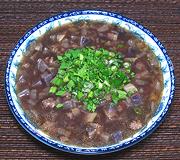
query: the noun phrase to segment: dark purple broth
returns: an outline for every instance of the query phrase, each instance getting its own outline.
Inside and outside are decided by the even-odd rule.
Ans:
[[[32,121],[43,131],[55,139],[57,139],[65,143],[79,146],[88,147],[104,146],[117,143],[122,140],[134,134],[141,128],[147,124],[157,107],[161,98],[163,87],[163,79],[159,64],[152,52],[146,44],[128,32],[123,29],[113,25],[100,22],[91,22],[80,22],[72,24],[68,24],[57,28],[45,34],[35,42],[32,43],[28,50],[28,54],[24,57],[18,70],[16,86],[17,86],[17,93],[22,107]],[[111,107],[112,100],[107,98],[97,109],[95,113],[91,113],[85,110],[84,110],[82,102],[77,102],[70,94],[60,98],[48,93],[51,79],[56,75],[59,65],[56,61],[57,55],[63,54],[66,50],[74,48],[86,47],[87,46],[93,46],[96,48],[104,48],[110,51],[116,51],[122,53],[126,61],[132,61],[132,70],[137,74],[131,82],[139,91],[127,99],[120,102],[115,106]],[[62,109],[57,109],[55,106],[56,103],[63,103],[65,107]],[[138,114],[134,111],[138,106],[141,110],[143,114]],[[123,48],[117,46],[119,44],[123,44]]]

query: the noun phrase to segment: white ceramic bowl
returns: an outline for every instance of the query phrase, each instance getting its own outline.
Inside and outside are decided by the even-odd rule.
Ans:
[[[12,52],[7,63],[5,78],[5,86],[7,99],[11,111],[17,120],[25,130],[38,140],[54,148],[68,152],[80,154],[103,154],[120,150],[131,146],[140,141],[154,131],[154,130],[160,123],[165,116],[169,108],[172,101],[173,95],[175,88],[174,81],[175,81],[173,65],[165,49],[162,44],[151,32],[141,25],[135,21],[118,14],[110,12],[93,10],[83,10],[77,11],[68,12],[57,15],[45,20],[34,27],[30,30],[20,39],[15,47]],[[46,32],[58,26],[61,26],[70,22],[77,21],[79,20],[94,20],[103,21],[115,24],[124,28],[130,31],[136,36],[141,39],[145,41],[153,51],[160,62],[161,68],[163,74],[164,82],[164,88],[161,101],[152,119],[138,132],[132,136],[116,144],[103,147],[91,148],[85,148],[74,146],[64,144],[59,141],[53,139],[34,126],[28,118],[22,109],[19,103],[16,93],[16,88],[15,83],[17,70],[21,60],[25,53],[27,48],[30,44],[33,41],[42,35]]]

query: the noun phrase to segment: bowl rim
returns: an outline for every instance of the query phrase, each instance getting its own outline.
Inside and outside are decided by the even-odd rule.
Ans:
[[[168,55],[166,50],[162,44],[155,35],[143,26],[135,21],[122,15],[122,14],[114,12],[102,10],[93,10],[89,9],[87,10],[73,10],[66,12],[60,12],[60,13],[50,17],[38,23],[31,28],[20,38],[11,52],[6,64],[5,79],[4,78],[5,86],[5,93],[9,108],[11,112],[14,116],[15,118],[18,122],[25,130],[27,132],[36,139],[41,142],[55,149],[56,149],[67,152],[77,154],[92,155],[105,154],[115,152],[132,146],[144,139],[148,136],[159,126],[166,116],[173,99],[175,90],[175,83],[174,68],[172,63]],[[21,39],[26,38],[22,41],[26,41],[26,40],[31,34],[36,32],[32,30],[37,26],[37,30],[47,24],[43,24],[43,22],[48,21],[48,23],[52,23],[52,18],[54,19],[53,21],[57,20],[56,17],[59,19],[65,18],[71,16],[73,13],[75,16],[80,15],[86,15],[91,14],[100,15],[104,15],[108,17],[113,17],[124,21],[129,23],[133,25],[147,34],[152,38],[156,38],[157,40],[155,43],[158,45],[164,55],[169,67],[171,82],[171,87],[167,106],[167,110],[161,113],[160,118],[160,120],[148,131],[144,135],[130,143],[126,144],[123,146],[121,146],[113,148],[108,148],[108,146],[103,146],[109,149],[105,150],[101,150],[89,151],[88,152],[81,150],[82,151],[70,150],[68,149],[72,147],[67,148],[63,147],[63,148],[58,147],[53,145],[47,141],[38,137],[26,127],[15,113],[15,112],[12,107],[15,107],[15,105],[11,103],[12,99],[10,90],[8,89],[9,85],[9,72],[14,56],[21,45],[18,45]],[[26,33],[27,34],[30,33],[28,37],[25,37]],[[143,29],[139,27],[140,26],[144,27],[143,28]],[[100,148],[102,147],[97,147]]]

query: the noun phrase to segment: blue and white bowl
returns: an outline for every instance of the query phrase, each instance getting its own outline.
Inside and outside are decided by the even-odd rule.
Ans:
[[[154,131],[158,127],[165,116],[166,115],[172,101],[175,88],[175,84],[174,69],[171,61],[165,49],[160,41],[147,29],[135,21],[118,14],[110,12],[95,10],[83,10],[77,11],[68,12],[57,15],[45,20],[34,27],[30,30],[20,39],[15,47],[12,52],[7,63],[5,78],[5,87],[7,99],[11,111],[17,120],[24,129],[34,137],[45,144],[52,147],[63,151],[70,152],[78,154],[103,154],[118,151],[133,145],[140,141],[146,137]],[[160,63],[164,81],[164,88],[161,101],[152,119],[138,132],[132,136],[120,142],[120,143],[103,147],[91,148],[85,148],[74,146],[64,144],[59,141],[53,139],[44,133],[35,126],[31,122],[26,116],[24,112],[21,107],[16,94],[16,82],[15,84],[17,70],[22,58],[26,54],[26,50],[31,42],[37,39],[46,32],[58,26],[61,26],[70,22],[78,21],[79,20],[94,20],[103,21],[115,24],[124,28],[130,31],[136,36],[146,42],[153,51],[158,59]]]

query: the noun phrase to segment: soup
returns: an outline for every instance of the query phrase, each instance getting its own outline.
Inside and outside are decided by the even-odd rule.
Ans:
[[[117,143],[133,135],[146,125],[154,113],[160,101],[163,88],[163,79],[160,66],[152,51],[144,42],[128,31],[115,25],[102,22],[92,21],[79,21],[81,22],[70,23],[54,29],[46,33],[41,37],[31,43],[24,56],[18,69],[16,83],[17,91],[17,95],[24,111],[32,122],[45,133],[55,139],[67,144],[84,147],[94,147],[110,145]]]

